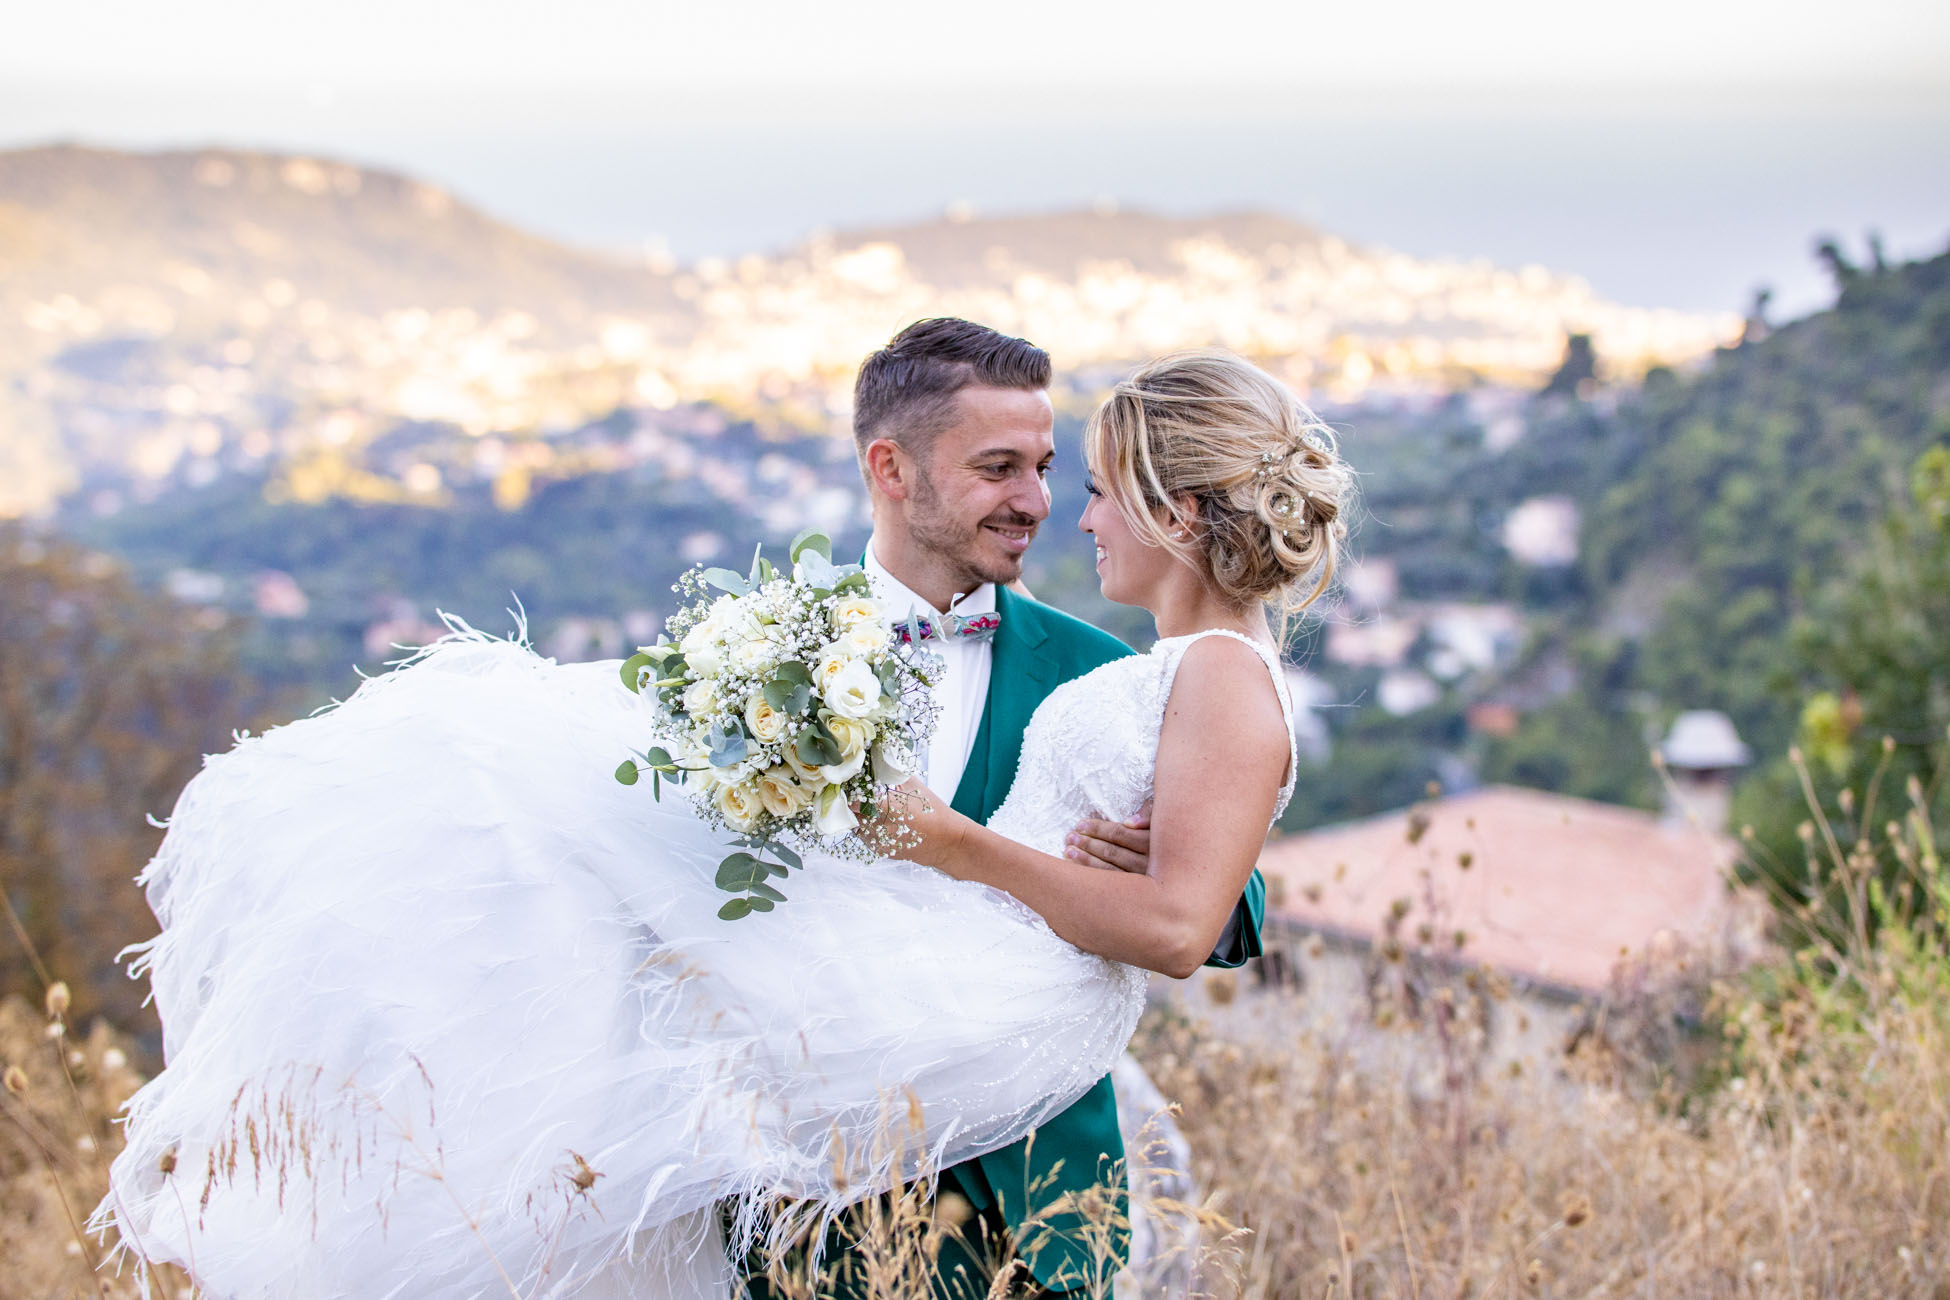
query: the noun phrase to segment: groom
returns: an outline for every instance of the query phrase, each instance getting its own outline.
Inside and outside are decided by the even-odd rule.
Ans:
[[[1045,476],[1054,455],[1050,356],[1030,343],[965,320],[946,318],[912,324],[864,362],[856,381],[853,423],[857,454],[870,491],[874,528],[863,563],[897,622],[911,610],[943,634],[930,645],[945,662],[936,697],[942,712],[923,760],[928,788],[951,795],[954,809],[986,822],[1011,788],[1030,716],[1052,689],[1131,650],[1115,637],[1011,589],[1022,573],[1024,554],[1051,508]],[[1028,1139],[942,1172],[938,1193],[962,1195],[974,1211],[961,1240],[944,1248],[933,1287],[938,1300],[976,1300],[989,1295],[995,1256],[1011,1250],[1033,1276],[1027,1295],[1083,1295],[1094,1280],[1107,1287],[1106,1246],[1113,1273],[1128,1254],[1128,1234],[1063,1208],[1093,1201],[1124,1214],[1123,1146],[1109,1077]],[[1073,837],[1073,857],[1092,865],[1144,869],[1148,830],[1087,821]],[[1258,954],[1264,886],[1256,872],[1209,964],[1235,966]],[[766,1298],[770,1289],[753,1277],[751,1295]],[[861,1294],[858,1281],[834,1295]]]

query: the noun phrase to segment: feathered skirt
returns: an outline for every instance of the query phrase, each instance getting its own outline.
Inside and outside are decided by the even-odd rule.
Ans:
[[[608,664],[556,666],[518,645],[464,633],[442,641],[326,712],[247,740],[210,760],[181,796],[160,851],[141,878],[163,931],[137,953],[163,1024],[166,1068],[133,1098],[101,1221],[113,1221],[127,1250],[186,1267],[213,1297],[724,1296],[729,1286],[720,1223],[748,1242],[786,1199],[817,1211],[839,1208],[929,1164],[944,1166],[1007,1144],[1064,1108],[1111,1068],[1134,1027],[1145,981],[1136,971],[1078,951],[1009,897],[908,863],[809,857],[775,912],[722,922],[713,878],[726,838],[693,817],[681,792],[618,785],[612,770],[649,740],[650,715]]]

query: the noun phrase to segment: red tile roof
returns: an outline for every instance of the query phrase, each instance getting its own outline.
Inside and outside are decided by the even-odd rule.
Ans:
[[[1364,820],[1271,841],[1259,862],[1272,890],[1274,914],[1300,924],[1368,938],[1379,937],[1395,899],[1408,900],[1400,935],[1411,943],[1424,923],[1432,928],[1441,952],[1459,928],[1468,935],[1463,958],[1571,989],[1603,991],[1621,954],[1640,951],[1661,934],[1691,940],[1720,938],[1742,909],[1724,881],[1738,846],[1724,834],[1663,825],[1658,815],[1519,787],[1487,787]],[[1426,822],[1412,842],[1411,829]]]

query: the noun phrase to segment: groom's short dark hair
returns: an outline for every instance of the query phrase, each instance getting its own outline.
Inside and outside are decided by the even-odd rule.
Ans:
[[[965,387],[980,385],[1028,390],[1047,389],[1052,374],[1049,353],[1026,341],[961,318],[932,318],[908,326],[862,364],[854,388],[853,433],[860,453],[876,438],[892,438],[919,456],[925,454],[929,442],[952,420],[955,394]]]

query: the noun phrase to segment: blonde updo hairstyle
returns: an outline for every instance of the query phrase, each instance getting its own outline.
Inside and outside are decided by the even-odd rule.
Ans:
[[[1354,488],[1353,473],[1338,454],[1335,435],[1283,384],[1235,354],[1213,350],[1178,353],[1150,363],[1114,388],[1085,426],[1085,451],[1098,487],[1141,538],[1192,566],[1233,606],[1264,604],[1283,617],[1304,610],[1329,589],[1337,570]]]

